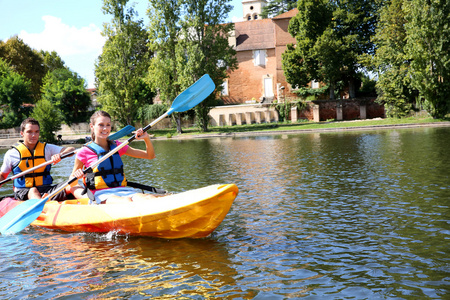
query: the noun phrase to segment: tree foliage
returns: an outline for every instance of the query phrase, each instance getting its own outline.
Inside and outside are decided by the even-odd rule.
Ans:
[[[3,112],[0,116],[0,128],[9,128],[18,126],[28,114],[28,110],[24,108],[23,103],[29,103],[32,101],[31,94],[31,87],[30,80],[19,74],[12,69],[7,62],[0,58],[0,108]]]
[[[150,0],[148,14],[150,20],[149,29],[149,47],[155,54],[151,59],[146,80],[153,89],[158,91],[158,95],[161,101],[170,107],[172,102],[181,91],[182,87],[179,78],[178,62],[183,62],[183,54],[184,50],[178,42],[181,29],[181,20],[182,2],[178,0],[170,0],[166,1],[154,0]],[[177,121],[177,131],[181,134],[181,125],[180,116],[173,114]]]
[[[42,140],[51,143],[55,143],[56,141],[55,135],[56,131],[60,130],[62,121],[61,116],[56,106],[50,101],[46,99],[41,99],[36,105],[31,116],[40,122],[40,140]]]
[[[381,10],[380,19],[375,40],[378,47],[374,58],[379,71],[379,78],[377,85],[380,100],[386,104],[387,115],[400,117],[408,115],[414,108],[418,100],[434,118],[444,117],[450,110],[450,101],[448,97],[450,90],[450,6],[449,1],[433,0],[392,0]]]
[[[53,71],[57,69],[66,68],[65,63],[59,55],[54,51],[50,52],[42,50],[41,49],[40,54],[42,56],[44,65],[46,68],[47,72],[49,72]]]
[[[267,5],[262,9],[261,16],[263,18],[272,18],[283,13],[288,11],[296,7],[297,5],[297,0],[272,0],[267,3]]]
[[[379,1],[367,0],[344,0],[340,1],[322,0],[298,0],[298,6],[299,14],[291,19],[288,30],[292,36],[296,38],[297,46],[289,45],[283,56],[283,67],[287,80],[291,85],[300,87],[306,85],[313,80],[324,82],[330,86],[330,98],[334,97],[334,88],[339,80],[348,83],[350,97],[355,97],[356,81],[359,77],[359,71],[365,67],[363,63],[366,55],[372,55],[375,49],[371,38],[374,33],[376,26]]]
[[[104,0],[103,13],[112,15],[112,22],[104,25],[104,29],[102,33],[107,39],[103,48],[103,52],[99,58],[95,69],[97,80],[98,94],[99,92],[98,100],[105,110],[109,112],[117,121],[123,125],[132,123],[140,106],[152,100],[145,97],[149,94],[142,94],[138,92],[144,83],[143,80],[147,71],[149,58],[150,53],[147,46],[148,40],[147,33],[144,28],[142,19],[134,20],[137,15],[132,6],[127,8],[127,0]]]
[[[216,89],[219,93],[222,88],[222,83],[227,77],[227,70],[233,70],[237,68],[236,50],[228,44],[228,38],[229,34],[234,28],[234,23],[224,24],[225,19],[232,8],[228,0],[186,0],[187,12],[183,28],[185,38],[182,42],[187,50],[187,63],[184,70],[183,77],[185,85],[191,85],[202,76],[208,73],[216,85]],[[211,107],[217,104],[217,94],[213,93],[205,100],[195,107],[196,118],[198,124],[203,131],[208,131],[209,118],[209,114]]]
[[[429,113],[436,118],[441,118],[450,112],[450,2],[447,0],[411,0],[404,1],[403,8],[405,12],[405,26],[407,38],[407,42],[405,46],[405,51],[411,60],[410,71],[412,86],[418,90],[421,97],[424,100]]]
[[[69,126],[73,123],[85,122],[88,118],[88,108],[91,102],[89,93],[86,90],[85,80],[78,76],[78,74],[66,68],[59,68],[52,71],[46,75],[42,89],[42,98],[51,101],[61,113],[62,120]]]
[[[35,102],[40,99],[40,90],[42,85],[42,81],[47,72],[42,55],[37,51],[33,49],[23,42],[18,36],[14,36],[6,41],[7,42],[0,41],[0,58],[2,58],[10,64],[14,71],[30,80],[33,101]]]
[[[228,0],[210,0],[158,1],[150,1],[149,17],[151,21],[150,28],[150,42],[152,49],[157,53],[152,59],[148,75],[148,80],[159,92],[160,98],[169,105],[180,92],[188,87],[205,74],[209,74],[215,83],[219,90],[223,81],[227,76],[227,69],[234,70],[237,66],[237,61],[235,57],[235,51],[228,43],[229,32],[234,28],[234,24],[224,24],[225,20],[231,9]],[[214,94],[195,107],[197,121],[202,130],[207,131],[211,106],[215,105],[216,95]],[[181,133],[181,125],[178,117],[177,131]]]
[[[405,51],[406,42],[405,19],[404,13],[402,9],[403,0],[393,0],[381,9],[380,19],[374,40],[377,44],[377,48],[375,58],[375,62],[379,73],[377,82],[378,96],[378,101],[385,104],[386,115],[392,117],[405,117],[413,108],[413,104],[415,101],[416,93],[411,84],[410,75],[410,61]]]

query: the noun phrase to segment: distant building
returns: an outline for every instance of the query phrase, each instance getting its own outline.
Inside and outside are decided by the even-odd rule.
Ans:
[[[96,110],[94,109],[99,105],[97,101],[97,92],[96,88],[89,88],[85,90],[89,93],[91,101],[91,104],[88,109],[90,111]]]
[[[225,104],[261,102],[267,103],[274,100],[272,99],[293,96],[290,86],[286,81],[282,68],[282,54],[286,49],[287,44],[295,44],[296,40],[287,31],[290,19],[298,13],[297,8],[270,19],[261,19],[260,16],[263,7],[267,4],[265,0],[242,0],[243,8],[243,18],[245,21],[235,23],[235,30],[231,35],[229,43],[235,47],[237,53],[238,69],[229,73],[229,78],[223,83],[224,89],[222,96]]]

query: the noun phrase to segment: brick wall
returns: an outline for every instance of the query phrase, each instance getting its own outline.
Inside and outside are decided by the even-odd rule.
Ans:
[[[380,117],[384,117],[384,106],[381,105],[375,102],[375,99],[353,99],[347,100],[341,100],[343,111],[343,120],[349,120],[360,119],[360,103],[365,103],[366,107],[366,117],[367,119]],[[336,119],[336,108],[338,101],[322,100],[314,101],[315,104],[319,105],[320,117],[320,121],[324,121],[332,119]],[[313,120],[312,111],[312,106],[310,105],[306,111],[299,114],[304,115],[308,120]]]
[[[228,97],[221,97],[227,105],[228,104],[244,103],[247,101],[251,101],[253,98],[259,101],[264,94],[263,78],[268,76],[273,78],[273,91],[276,96],[276,88],[274,71],[276,67],[275,49],[266,49],[266,66],[255,66],[254,64],[253,51],[251,50],[238,52],[236,56],[239,64],[239,68],[231,73],[228,81],[229,91]]]

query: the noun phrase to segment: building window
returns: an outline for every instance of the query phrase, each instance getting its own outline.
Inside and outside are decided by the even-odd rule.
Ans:
[[[222,84],[222,88],[221,95],[223,96],[227,96],[229,95],[228,90],[228,79],[225,79],[223,83]]]
[[[254,20],[257,20],[258,19],[258,15],[254,15]]]
[[[254,50],[254,65],[257,66],[265,66],[266,51],[264,50]]]
[[[251,20],[251,16],[249,15],[247,19],[250,20]]]

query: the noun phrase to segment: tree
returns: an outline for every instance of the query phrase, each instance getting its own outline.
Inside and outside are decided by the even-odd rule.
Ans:
[[[263,7],[261,15],[262,18],[271,18],[288,11],[296,7],[297,5],[297,0],[272,0],[268,2],[268,4],[264,7]]]
[[[171,103],[177,94],[188,87],[206,73],[210,75],[219,91],[224,80],[227,76],[227,70],[234,70],[237,66],[237,61],[235,57],[235,51],[228,43],[228,35],[234,27],[232,23],[224,24],[225,19],[231,10],[228,0],[185,0],[181,2],[175,1],[159,1],[153,0],[149,12],[149,16],[151,20],[151,31],[150,38],[152,50],[156,50],[157,54],[152,60],[148,75],[148,80],[153,86],[158,88],[161,99],[167,103]],[[195,107],[197,122],[204,132],[208,130],[210,107],[215,104],[217,94],[213,94],[204,101]],[[181,124],[177,120],[177,131],[181,134]],[[184,17],[180,18],[180,11],[185,11]]]
[[[6,41],[7,42],[0,41],[0,58],[2,58],[9,63],[13,70],[19,74],[24,76],[29,79],[31,83],[32,99],[36,102],[40,97],[40,91],[43,79],[47,72],[47,68],[45,67],[43,58],[38,51],[31,48],[26,44],[18,36],[14,36]]]
[[[46,99],[41,99],[36,105],[31,116],[40,122],[40,140],[42,140],[51,143],[56,143],[55,132],[61,129],[61,124],[62,120],[59,112],[55,105],[50,101]]]
[[[104,0],[103,13],[112,15],[112,20],[110,24],[105,24],[102,34],[108,38],[103,48],[103,52],[99,58],[95,69],[97,80],[97,85],[99,94],[98,100],[105,110],[109,112],[121,125],[131,124],[139,108],[150,99],[137,98],[139,88],[143,83],[148,67],[150,53],[147,46],[148,40],[147,34],[143,27],[143,23],[142,19],[134,20],[136,13],[133,7],[126,8],[128,0]]]
[[[43,61],[47,71],[53,71],[57,69],[66,68],[65,63],[59,55],[54,51],[50,52],[42,50],[39,52],[43,59]]]
[[[413,107],[417,94],[416,90],[412,88],[410,74],[410,63],[411,61],[405,51],[406,42],[405,17],[402,7],[404,0],[393,0],[382,8],[380,14],[380,19],[374,40],[377,44],[377,48],[375,56],[375,63],[379,73],[376,85],[378,92],[378,101],[385,104],[386,115],[392,117],[403,117],[409,114]]]
[[[48,73],[44,80],[44,83],[42,89],[42,99],[46,99],[53,103],[60,112],[63,120],[69,126],[73,123],[85,122],[88,117],[88,108],[91,102],[89,93],[86,90],[85,80],[78,76],[78,74],[66,68],[59,68]]]
[[[3,112],[0,118],[1,122],[0,123],[2,128],[9,128],[18,126],[29,112],[24,108],[23,103],[29,103],[32,101],[31,94],[31,87],[30,80],[19,74],[12,69],[7,62],[0,58],[0,107]]]
[[[296,38],[297,46],[289,46],[283,55],[283,67],[288,82],[294,86],[305,86],[310,80],[322,81],[333,87],[337,81],[343,80],[348,84],[350,97],[355,97],[356,87],[355,83],[359,76],[360,70],[364,68],[363,62],[366,55],[372,55],[375,49],[371,39],[374,34],[378,17],[377,12],[381,1],[365,0],[344,0],[340,1],[322,0],[298,0],[298,15],[291,19],[288,30],[292,36]],[[332,98],[334,93],[330,91],[330,95]]]
[[[186,2],[187,13],[183,25],[184,38],[181,43],[185,45],[186,53],[186,63],[183,72],[184,86],[186,87],[192,84],[206,73],[210,75],[216,86],[216,90],[220,92],[222,88],[222,84],[227,77],[227,70],[231,71],[237,68],[236,52],[228,42],[228,37],[230,33],[234,28],[234,23],[224,24],[226,18],[232,7],[228,4],[230,0],[190,0]],[[217,93],[212,93],[208,98],[195,107],[196,119],[202,131],[208,131],[209,117],[209,112],[212,106],[217,104]]]
[[[410,73],[412,81],[412,86],[417,89],[424,100],[428,111],[434,118],[441,118],[450,112],[450,7],[449,0],[412,0],[403,2],[405,14],[405,25],[407,40],[405,47],[405,51],[407,55],[411,60]]]
[[[181,85],[179,81],[177,61],[184,61],[179,55],[183,50],[178,42],[181,25],[180,25],[182,5],[181,1],[177,0],[159,1],[161,0],[150,0],[149,3],[148,15],[150,20],[149,29],[149,47],[155,54],[151,59],[146,80],[153,90],[157,90],[161,101],[170,106],[172,102],[181,91]],[[178,133],[182,133],[180,116],[177,114],[173,114],[173,118],[177,120],[177,129]]]
[[[330,26],[332,19],[332,11],[327,0],[315,1],[300,0],[298,3],[299,12],[296,16],[292,18],[289,24],[288,30],[291,35],[296,38],[297,45],[288,44],[286,50],[282,55],[282,62],[284,73],[288,82],[293,86],[298,87],[306,86],[311,80],[322,81],[329,81],[333,80],[321,76],[318,70],[321,63],[315,55],[314,48],[316,41],[325,31]],[[334,52],[331,56],[334,57]],[[339,70],[338,66],[336,69]]]

